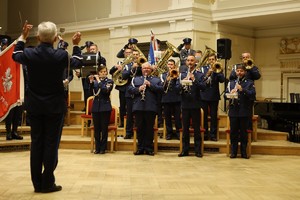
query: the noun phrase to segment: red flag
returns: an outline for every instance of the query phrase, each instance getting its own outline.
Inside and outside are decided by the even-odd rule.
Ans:
[[[12,56],[13,51],[14,49],[15,43],[13,43],[0,53],[0,78],[1,82],[0,87],[0,122],[5,119],[5,118],[8,114],[10,110],[11,109],[16,106],[21,104],[21,96],[23,96],[24,92],[24,88],[23,71],[20,64],[13,61]]]

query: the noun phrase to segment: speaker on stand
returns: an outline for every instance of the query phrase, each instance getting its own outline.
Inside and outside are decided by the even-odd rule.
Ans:
[[[225,78],[224,87],[224,92],[222,93],[225,93],[228,81],[227,80],[227,59],[228,61],[231,57],[231,40],[227,38],[219,38],[221,39],[217,39],[217,58],[220,59],[225,59],[224,74]],[[226,100],[224,97],[224,112],[228,111],[227,110],[226,105]]]

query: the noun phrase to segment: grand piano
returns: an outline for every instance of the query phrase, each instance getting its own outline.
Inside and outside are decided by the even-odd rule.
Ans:
[[[262,101],[258,101],[254,103],[254,114],[259,116],[263,119],[267,120],[269,130],[274,130],[278,131],[287,132],[289,133],[288,139],[293,142],[300,142],[300,134],[298,129],[300,120],[300,103],[284,103],[278,102]]]

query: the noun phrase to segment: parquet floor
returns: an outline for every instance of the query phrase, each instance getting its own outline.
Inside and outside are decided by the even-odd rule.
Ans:
[[[250,160],[240,159],[230,159],[223,154],[206,153],[204,157],[199,159],[193,156],[181,158],[177,157],[177,153],[161,152],[153,157],[149,156],[135,156],[129,151],[116,152],[103,155],[95,155],[86,150],[66,150],[62,149],[59,153],[59,163],[56,173],[56,183],[63,185],[63,190],[57,193],[45,194],[34,194],[30,178],[29,163],[29,151],[20,152],[0,153],[0,199],[7,200],[88,200],[101,199],[109,200],[113,199],[148,200],[160,200],[213,199],[264,200],[277,200],[281,199],[288,200],[300,199],[300,161],[299,156],[277,156],[253,155]]]

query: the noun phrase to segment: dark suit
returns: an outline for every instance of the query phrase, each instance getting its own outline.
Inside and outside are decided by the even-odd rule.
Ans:
[[[239,83],[242,87],[242,91],[238,91],[238,99],[229,99],[229,110],[228,115],[230,118],[230,128],[231,150],[232,154],[237,155],[238,142],[239,136],[241,143],[241,151],[242,155],[246,156],[247,138],[247,126],[249,117],[252,116],[253,105],[252,102],[254,101],[256,93],[253,81],[252,80],[248,80],[244,77]],[[226,90],[226,93],[230,93],[231,90],[235,88],[237,80],[231,80]]]
[[[54,171],[58,161],[58,150],[61,134],[61,130],[64,114],[66,110],[66,103],[64,94],[64,87],[62,82],[65,68],[68,66],[68,54],[65,50],[59,49],[54,49],[52,45],[47,43],[42,43],[34,48],[24,48],[25,44],[20,40],[16,45],[12,58],[16,61],[27,66],[28,74],[28,96],[26,104],[26,109],[30,117],[31,129],[31,152],[30,161],[32,182],[36,190],[41,190],[53,187],[55,183]],[[81,52],[79,47],[75,46],[73,49],[73,56],[70,61],[71,67],[79,67],[83,63],[74,57],[81,58]],[[44,75],[47,70],[50,74],[46,76]]]
[[[91,83],[90,84],[90,96],[95,95],[92,108],[92,114],[94,126],[94,133],[96,147],[96,151],[104,151],[106,150],[108,134],[108,127],[112,108],[110,98],[110,94],[113,88],[113,82],[111,79],[105,78],[106,79],[100,81],[99,83],[95,80]]]
[[[260,71],[259,71],[258,67],[254,65],[251,69],[246,69],[247,72],[245,76],[247,78],[245,79],[252,80],[254,82],[255,80],[259,80],[261,77]],[[229,80],[233,80],[237,79],[236,73],[235,72],[236,68],[236,64],[233,68],[233,69],[230,75]],[[249,116],[248,123],[248,127],[246,127],[250,130],[252,130],[252,121],[253,111],[251,116]],[[255,98],[252,102],[252,107],[254,104]]]
[[[209,137],[213,139],[216,138],[217,134],[218,120],[217,118],[218,114],[218,106],[220,98],[219,83],[223,83],[225,81],[225,77],[223,73],[218,73],[212,72],[211,76],[206,76],[207,73],[210,68],[210,66],[204,66],[200,69],[204,75],[204,80],[206,84],[206,86],[205,90],[201,90],[200,93],[201,98],[202,102],[202,108],[204,112],[204,127],[206,131],[205,133],[205,137]],[[209,133],[208,126],[208,109],[210,114],[211,119],[210,126],[210,131]]]
[[[154,132],[153,128],[155,120],[155,117],[157,113],[157,94],[163,92],[163,87],[159,78],[151,76],[147,77],[147,80],[151,83],[150,86],[146,88],[145,93],[145,100],[142,100],[141,92],[139,92],[139,88],[144,82],[144,76],[133,77],[132,83],[129,87],[129,93],[134,95],[133,104],[133,112],[135,116],[137,129],[138,147],[139,151],[144,151],[153,152],[153,144]]]
[[[129,138],[130,137],[133,135],[133,125],[134,123],[132,110],[133,102],[133,95],[130,94],[128,90],[129,90],[129,86],[131,85],[132,77],[137,74],[140,76],[141,75],[141,71],[140,67],[136,68],[133,68],[133,62],[132,62],[127,65],[126,64],[122,73],[122,78],[123,80],[127,80],[126,87],[125,95],[126,101],[126,114],[127,118],[126,125],[126,134]]]
[[[179,130],[181,127],[181,103],[180,88],[181,90],[179,79],[177,78],[171,79],[170,81],[166,79],[169,75],[169,73],[164,73],[161,75],[161,79],[163,83],[164,88],[164,92],[162,95],[162,103],[164,112],[166,127],[167,135],[167,139],[168,137],[170,138],[173,134],[172,120],[172,116],[174,116],[176,131],[176,135],[178,139],[179,137]]]
[[[182,111],[183,138],[183,152],[188,153],[189,151],[190,137],[189,135],[190,119],[192,119],[192,124],[194,131],[194,139],[195,153],[201,153],[200,148],[201,150],[201,146],[200,123],[200,111],[201,103],[200,94],[200,90],[205,88],[205,84],[203,81],[203,75],[204,74],[199,71],[194,70],[193,72],[195,79],[192,84],[188,89],[183,86],[182,87],[181,97],[182,99],[181,103]],[[180,74],[180,80],[184,79],[187,75],[187,72],[184,72]]]

